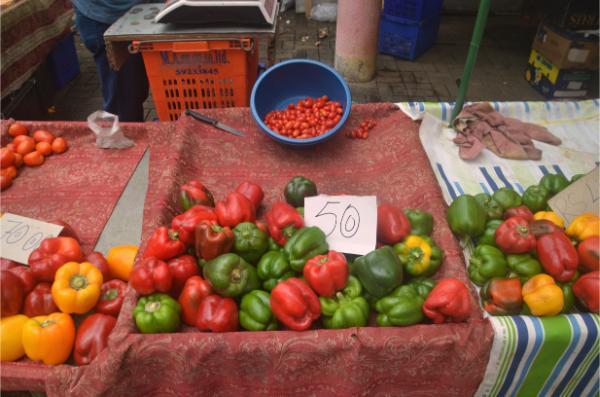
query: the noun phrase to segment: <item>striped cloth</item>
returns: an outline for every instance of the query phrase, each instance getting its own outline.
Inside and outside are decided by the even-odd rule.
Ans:
[[[453,103],[424,103],[410,102],[397,105],[413,119],[421,119],[420,137],[447,204],[462,194],[492,193],[502,187],[511,187],[522,193],[528,185],[537,184],[542,176],[548,173],[561,173],[570,179],[574,174],[590,172],[598,163],[600,143],[598,120],[600,100],[553,102],[491,102],[492,106],[503,115],[543,125],[564,141],[557,147],[536,141],[535,145],[544,152],[541,161],[503,159],[486,150],[475,161],[465,162],[458,157],[458,147],[452,142],[455,133],[449,126]],[[599,380],[599,316],[588,313],[563,315],[546,318],[523,316],[489,317],[495,332],[493,345],[485,375],[475,396],[597,396]],[[466,261],[470,256],[474,246],[471,241],[462,241]]]

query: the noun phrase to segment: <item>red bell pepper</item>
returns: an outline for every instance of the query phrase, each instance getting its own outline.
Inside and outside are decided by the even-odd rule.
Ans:
[[[521,282],[519,278],[491,278],[480,291],[483,302],[484,310],[493,315],[504,315],[517,314],[521,312],[523,302]]]
[[[312,324],[321,315],[321,306],[318,297],[308,285],[302,280],[298,278],[290,278],[283,281],[279,282],[271,292],[270,302],[272,311],[276,318],[289,328],[298,331],[302,331],[310,328]]]
[[[194,257],[190,255],[182,255],[173,259],[168,262],[171,272],[173,280],[171,290],[171,294],[175,299],[179,296],[187,280],[191,277],[199,274],[198,266]]]
[[[181,186],[180,191],[180,203],[183,211],[187,211],[195,205],[200,205],[214,207],[214,200],[210,191],[200,182],[196,180],[191,180]]]
[[[287,241],[296,231],[304,226],[304,220],[294,207],[285,202],[276,202],[268,211],[265,216],[268,226],[268,231],[271,236],[279,245],[283,246]]]
[[[102,274],[104,283],[110,279],[110,269],[107,261],[102,253],[95,251],[86,255],[85,260],[93,265],[100,270]]]
[[[3,317],[11,316],[19,313],[23,303],[24,295],[22,282],[16,275],[9,271],[3,270],[0,273],[0,299],[1,307],[0,316]]]
[[[411,229],[411,225],[405,213],[400,209],[388,204],[380,204],[377,209],[377,240],[385,244],[394,244],[400,242],[405,237],[410,234]]]
[[[530,222],[534,220],[534,215],[528,207],[524,205],[521,205],[521,206],[510,208],[505,211],[503,215],[503,219],[507,219],[516,216],[523,218]]]
[[[131,272],[129,282],[139,295],[147,295],[158,292],[168,293],[171,289],[173,282],[173,278],[169,265],[160,259],[154,257],[144,258],[142,263],[134,267]]]
[[[195,235],[195,231],[198,225],[203,221],[216,221],[217,217],[213,208],[200,205],[196,205],[185,212],[173,218],[171,226],[173,230],[177,232],[180,240],[186,244],[194,244]]]
[[[264,193],[261,187],[257,184],[250,182],[245,181],[241,183],[236,189],[235,191],[243,195],[253,204],[256,211],[258,210],[264,197]]]
[[[191,277],[187,280],[179,297],[178,302],[180,303],[182,310],[182,318],[185,323],[195,327],[197,318],[199,306],[203,299],[213,293],[210,284],[200,276],[196,275]]]
[[[255,222],[255,212],[256,210],[252,202],[243,195],[237,192],[231,192],[226,197],[225,201],[221,201],[217,202],[215,211],[218,219],[218,223],[222,226],[234,227],[243,222]]]
[[[232,230],[228,227],[222,227],[211,221],[203,221],[196,227],[195,242],[195,252],[198,257],[208,261],[231,251],[234,243],[234,235]]]
[[[600,270],[600,236],[592,236],[580,242],[577,248],[580,260],[580,268],[584,271],[596,271]]]
[[[35,278],[38,282],[47,282],[52,283],[57,269],[67,262],[79,262],[84,258],[79,243],[73,237],[56,237],[43,240],[39,247],[32,252],[28,259],[28,263]]]
[[[173,230],[170,230],[166,227],[158,227],[148,241],[144,253],[143,258],[153,257],[162,260],[169,260],[186,252],[186,245],[178,239],[178,233]]]
[[[25,295],[29,294],[34,288],[36,284],[36,281],[33,274],[28,266],[21,265],[14,261],[2,258],[0,266],[0,270],[6,270],[12,273],[21,279]]]
[[[575,275],[579,262],[577,251],[567,236],[562,232],[554,232],[556,233],[546,234],[537,239],[537,256],[545,272],[552,276],[556,281],[565,282],[572,280]]]
[[[74,360],[78,366],[90,364],[96,358],[99,353],[107,347],[109,336],[116,324],[117,320],[115,317],[108,315],[99,313],[95,313],[87,317],[80,325],[77,331],[73,353]]]
[[[118,317],[120,311],[124,300],[127,283],[118,279],[114,279],[102,284],[100,297],[95,309],[100,313],[113,316]]]
[[[269,234],[268,226],[266,222],[261,220],[256,220],[254,223],[259,229],[265,233]]]
[[[199,306],[196,321],[196,327],[202,331],[223,332],[232,332],[238,330],[238,309],[235,301],[231,298],[223,298],[217,295],[209,295],[202,300]]]
[[[60,311],[54,302],[51,291],[51,284],[47,283],[38,283],[35,287],[26,297],[24,303],[23,312],[27,317],[31,317],[47,315]]]
[[[587,273],[580,277],[572,286],[573,292],[584,307],[591,312],[599,313],[600,305],[600,271],[595,271],[593,272]]]
[[[69,237],[73,238],[79,242],[80,242],[79,236],[78,235],[72,227],[67,223],[61,220],[55,220],[48,222],[54,224],[61,226],[63,226],[63,228],[59,234],[59,236],[64,237]]]
[[[552,222],[544,219],[536,220],[529,223],[529,229],[532,234],[537,238],[545,234],[556,232],[564,232],[564,230]]]
[[[535,249],[536,247],[536,237],[530,232],[528,222],[525,218],[519,217],[511,217],[506,220],[496,229],[495,236],[496,243],[502,252],[509,254],[515,254],[526,253]]]
[[[438,281],[432,290],[425,301],[422,308],[424,314],[436,324],[441,324],[447,322],[461,322],[465,320],[469,317],[471,309],[471,303],[468,290],[464,283],[454,278],[448,278]]]
[[[338,291],[342,290],[345,287],[348,280],[349,270],[345,256],[341,253],[334,251],[329,251],[327,255],[318,255],[307,261],[303,269],[304,278],[317,294],[330,298]]]

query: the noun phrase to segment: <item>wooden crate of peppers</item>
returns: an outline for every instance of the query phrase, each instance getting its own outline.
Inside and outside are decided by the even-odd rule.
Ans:
[[[567,226],[562,218],[548,207],[548,199],[582,176],[574,176],[571,181],[561,174],[547,174],[541,178],[538,185],[530,186],[521,195],[509,188],[501,188],[491,195],[483,193],[476,195],[462,195],[452,202],[448,210],[447,219],[451,230],[459,236],[472,239],[475,244],[468,265],[469,279],[479,287],[483,308],[492,315],[522,314],[540,316],[549,316],[572,312],[576,306],[580,310],[598,313],[600,302],[600,220],[597,214],[583,212]]]

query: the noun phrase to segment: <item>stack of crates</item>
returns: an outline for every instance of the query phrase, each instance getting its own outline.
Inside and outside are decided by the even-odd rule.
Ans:
[[[380,23],[379,44],[379,52],[403,59],[413,60],[432,46],[437,37],[440,21],[443,0],[385,0]]]

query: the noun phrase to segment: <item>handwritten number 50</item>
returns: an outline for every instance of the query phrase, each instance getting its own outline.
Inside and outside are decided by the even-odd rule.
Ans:
[[[360,227],[360,212],[350,203],[343,211],[339,224],[340,234],[346,238],[350,238],[357,234]],[[330,236],[335,231],[338,226],[338,214],[335,212],[325,211],[328,206],[332,207],[341,203],[328,201],[315,216],[316,217],[326,216],[331,217],[331,228],[326,232],[326,236]]]

